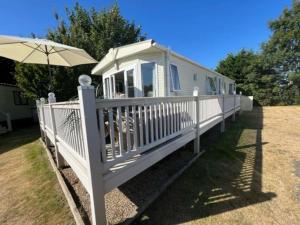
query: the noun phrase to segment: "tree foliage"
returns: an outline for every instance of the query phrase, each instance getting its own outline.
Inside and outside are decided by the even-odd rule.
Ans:
[[[256,102],[261,105],[283,105],[295,103],[299,97],[300,79],[300,23],[300,1],[294,1],[291,9],[285,9],[280,17],[268,24],[273,34],[267,42],[262,44],[261,52],[255,53],[250,50],[242,50],[236,54],[229,54],[224,60],[220,61],[217,67],[217,71],[236,80],[237,85],[237,89],[248,95],[253,95]]]
[[[272,35],[268,41],[262,45],[262,55],[264,56],[265,62],[277,70],[277,71],[285,74],[289,71],[300,71],[300,24],[300,1],[293,1],[292,7],[290,9],[286,8],[281,15],[277,19],[270,22],[268,27],[272,30]]]
[[[77,3],[72,9],[66,8],[66,20],[61,19],[59,15],[54,15],[58,25],[55,29],[50,29],[46,36],[49,40],[84,49],[94,58],[99,61],[107,53],[110,48],[145,40],[141,32],[141,28],[130,22],[121,16],[119,8],[116,4],[107,10],[98,11],[93,8],[86,10]],[[36,65],[22,64],[18,63],[16,67],[16,79],[18,84],[24,91],[26,95],[32,98],[44,97],[47,96],[49,80],[47,68],[45,65]],[[76,86],[78,86],[78,76],[82,74],[89,74],[94,65],[81,65],[70,68],[51,66],[53,88],[58,99],[61,100],[66,100],[72,97],[76,96]],[[93,77],[96,82],[99,77]]]
[[[237,92],[238,92],[242,91],[245,95],[249,95],[252,93],[250,85],[253,79],[253,65],[255,61],[256,61],[258,56],[253,52],[248,50],[242,49],[239,53],[235,54],[230,53],[227,56],[224,60],[220,61],[216,69],[216,71],[236,81],[237,85]]]
[[[218,65],[216,70],[221,73],[235,80],[237,84],[237,92],[241,92],[245,95],[253,95],[256,102],[261,105],[274,105],[280,103],[280,97],[282,89],[279,84],[280,84],[281,77],[272,69],[266,66],[263,62],[263,58],[258,54],[256,54],[252,51],[243,49],[236,54],[230,54],[223,60]]]

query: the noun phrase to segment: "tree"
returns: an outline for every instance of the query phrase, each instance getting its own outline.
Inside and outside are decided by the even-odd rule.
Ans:
[[[0,83],[15,84],[16,84],[16,82],[14,78],[15,67],[15,63],[12,60],[1,57],[0,58],[0,69],[1,73],[0,78]]]
[[[269,27],[272,31],[272,35],[268,41],[262,45],[262,54],[264,57],[265,63],[267,63],[283,75],[286,75],[289,71],[293,71],[300,72],[300,25],[300,1],[294,0],[291,9],[286,8],[283,12],[278,19],[274,20],[269,23]]]
[[[144,36],[141,33],[141,28],[136,26],[133,22],[130,22],[121,16],[119,8],[116,4],[107,10],[97,11],[93,8],[86,10],[77,3],[73,9],[66,8],[67,21],[62,20],[56,13],[55,18],[58,24],[57,28],[48,31],[47,38],[54,41],[68,45],[84,49],[93,57],[99,61],[107,53],[110,48],[132,43],[144,40]],[[24,91],[26,95],[32,98],[36,98],[47,95],[49,79],[47,76],[47,67],[43,65],[30,65],[18,63],[16,67],[16,79],[18,84]],[[89,74],[94,65],[83,65],[70,68],[59,67],[55,66],[51,67],[52,75],[52,83],[56,95],[59,100],[66,100],[77,95],[76,88],[78,85],[78,76],[82,74]],[[94,82],[102,82],[99,76],[93,78]]]
[[[294,72],[289,72],[288,75],[288,80],[289,80],[291,85],[289,86],[294,86],[295,102],[296,104],[300,104],[300,73],[298,72],[296,72],[292,71]]]
[[[236,55],[230,54],[218,64],[217,71],[236,80],[237,85],[237,89],[242,91],[247,95],[253,95],[256,102],[261,105],[293,104],[296,95],[299,94],[299,85],[300,59],[300,1],[293,1],[292,9],[285,9],[279,18],[269,23],[269,27],[272,32],[270,39],[262,45],[260,53],[256,54],[250,51],[242,50],[238,53]],[[289,85],[287,81],[292,81]]]
[[[241,51],[236,54],[229,54],[224,60],[220,61],[216,69],[218,72],[235,80],[237,85],[237,92],[242,91],[244,95],[253,95],[256,103],[260,105],[270,105],[279,104],[281,100],[281,92],[282,90],[280,86],[280,77],[272,68],[265,66],[263,59],[260,55],[255,53],[251,51],[242,49]]]
[[[299,103],[299,92],[300,84],[299,85],[300,62],[300,1],[294,0],[291,9],[286,8],[281,15],[277,19],[270,22],[268,27],[272,30],[272,35],[268,41],[262,45],[262,56],[264,59],[265,64],[273,68],[281,77],[282,81],[291,81],[285,88],[286,93],[283,95],[288,96],[289,102],[295,98],[295,103]]]
[[[299,90],[300,93],[300,73],[298,72],[290,72],[288,75],[288,80],[292,82],[292,84],[294,84]]]
[[[237,92],[243,91],[242,92],[246,95],[251,95],[252,91],[249,85],[249,83],[253,78],[253,64],[257,58],[258,56],[253,52],[249,50],[242,49],[241,51],[236,54],[231,54],[233,53],[228,54],[226,58],[224,60],[220,61],[218,65],[217,66],[216,71],[236,81],[237,87]]]

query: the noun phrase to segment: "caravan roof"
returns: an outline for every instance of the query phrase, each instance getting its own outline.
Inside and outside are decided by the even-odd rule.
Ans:
[[[109,51],[102,59],[92,70],[92,74],[97,75],[101,75],[103,71],[117,60],[125,58],[139,53],[146,52],[168,52],[172,55],[190,63],[208,71],[224,77],[229,78],[213,70],[207,68],[194,61],[191,60],[175,52],[170,50],[170,49],[158,44],[158,43],[151,39],[148,40],[139,42],[115,48],[111,48]]]

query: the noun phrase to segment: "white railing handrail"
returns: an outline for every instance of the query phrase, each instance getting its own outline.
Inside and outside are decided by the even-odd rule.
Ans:
[[[195,100],[193,96],[180,96],[174,97],[176,96],[171,96],[169,97],[140,97],[134,98],[114,99],[106,99],[96,100],[96,104],[97,108],[103,108],[120,106],[133,105],[138,105],[142,104],[144,105],[157,103],[168,102],[190,101],[191,101]]]

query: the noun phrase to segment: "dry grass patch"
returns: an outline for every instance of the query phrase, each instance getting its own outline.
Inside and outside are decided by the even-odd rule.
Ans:
[[[31,128],[18,131],[12,133],[1,137],[0,144],[0,181],[1,185],[0,196],[0,224],[74,224],[73,218],[66,201],[57,181],[55,174],[52,170],[51,166],[48,161],[45,151],[38,140],[39,134],[37,128]]]
[[[136,224],[237,224],[287,224],[292,225],[300,224],[300,202],[299,195],[300,177],[297,177],[297,163],[300,159],[300,107],[267,107],[263,108],[256,108],[253,112],[245,113],[234,123],[232,123],[225,133],[218,138],[212,137],[217,134],[209,133],[202,139],[202,146],[206,147],[207,153],[202,157],[189,169],[166,191],[148,209],[136,222]]]

